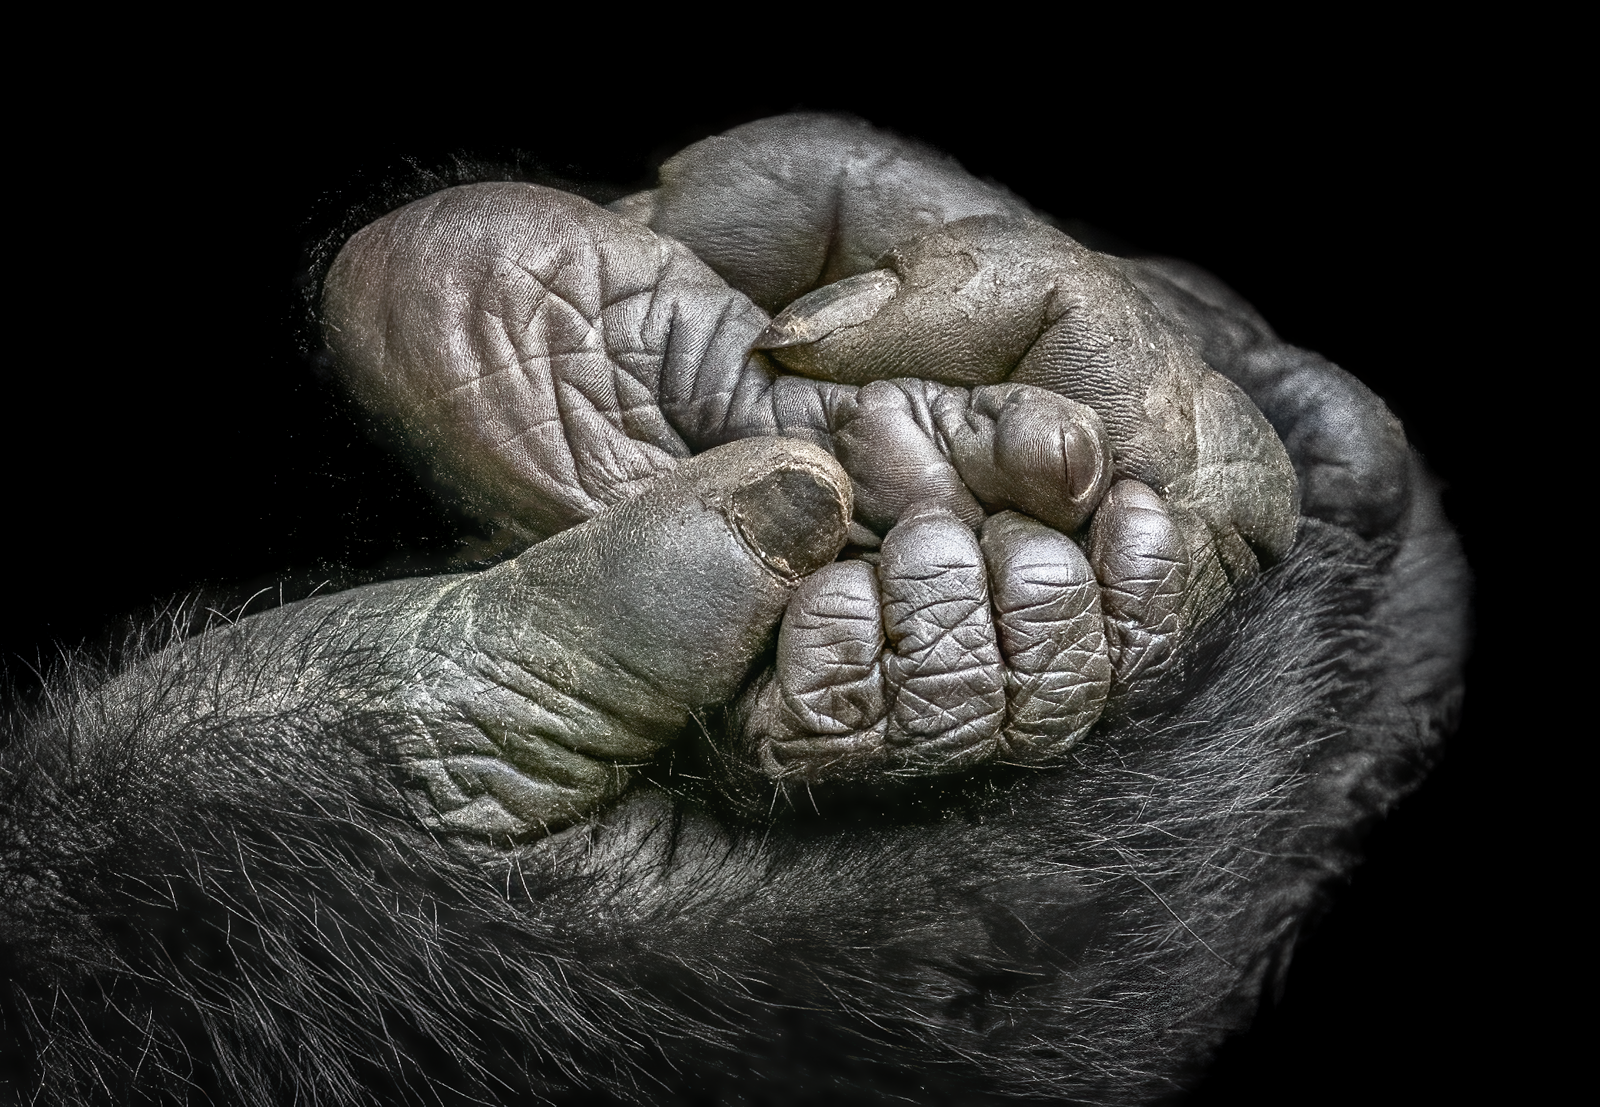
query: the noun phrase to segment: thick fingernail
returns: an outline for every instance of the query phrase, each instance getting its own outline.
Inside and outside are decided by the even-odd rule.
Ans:
[[[838,509],[842,501],[836,488],[809,470],[779,470],[735,491],[729,506],[729,516],[744,537],[767,560],[792,576],[803,577],[831,562],[845,543],[846,521]]]
[[[798,441],[763,439],[731,444],[720,449],[741,451],[750,455],[743,468],[743,478],[723,495],[718,496],[720,508],[741,537],[766,564],[785,577],[801,578],[830,563],[844,546],[853,505],[849,479],[836,460],[817,447]]]
[[[841,328],[858,325],[871,319],[893,298],[900,286],[900,278],[892,270],[880,269],[844,279],[817,289],[797,299],[778,314],[752,344],[752,349],[784,349],[813,343]]]
[[[1009,403],[1001,414],[996,429],[995,456],[1013,485],[1010,498],[1022,509],[1047,524],[1067,532],[1075,531],[1094,510],[1110,486],[1113,470],[1112,457],[1098,417],[1086,406],[1040,390],[1028,389],[1029,403]]]

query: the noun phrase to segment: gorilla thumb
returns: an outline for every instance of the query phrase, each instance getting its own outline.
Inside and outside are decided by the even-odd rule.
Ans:
[[[731,699],[766,645],[798,580],[833,560],[843,545],[852,507],[849,477],[828,453],[798,440],[748,439],[689,458],[634,497],[482,574],[449,583],[415,627],[409,655],[401,762],[428,792],[445,828],[501,839],[520,837],[572,821],[623,789],[634,765],[650,757],[682,731],[695,711]]]

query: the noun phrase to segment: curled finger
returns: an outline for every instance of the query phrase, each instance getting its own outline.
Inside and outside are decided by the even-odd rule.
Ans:
[[[1182,612],[1191,575],[1191,561],[1184,533],[1155,492],[1138,481],[1123,480],[1113,485],[1095,516],[1089,532],[1089,560],[1100,583],[1114,691],[1125,691],[1133,681],[1157,675],[1171,663],[1184,628]]]
[[[1015,512],[1004,512],[986,520],[980,541],[990,576],[994,619],[1006,669],[1008,716],[1001,738],[1001,758],[1025,762],[1043,760],[1065,752],[1099,719],[1110,687],[1112,673],[1098,583],[1084,553],[1067,536]]]
[[[756,728],[761,732],[756,751],[763,771],[774,779],[791,778],[807,782],[854,777],[884,764],[887,707],[882,667],[884,636],[876,570],[864,561],[844,561],[828,565],[802,582],[788,608],[780,633],[774,673],[758,696]]]

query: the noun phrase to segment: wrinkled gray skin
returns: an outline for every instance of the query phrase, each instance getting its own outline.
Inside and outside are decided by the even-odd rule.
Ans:
[[[1061,757],[1101,716],[1173,661],[1186,632],[1292,544],[1299,508],[1295,470],[1272,427],[1242,390],[1207,365],[1179,315],[1156,306],[1126,263],[1092,252],[942,157],[851,121],[804,115],[761,121],[690,147],[663,166],[660,187],[605,208],[532,184],[487,184],[447,190],[396,211],[355,235],[326,280],[325,329],[345,382],[362,402],[396,426],[418,460],[480,516],[529,541],[607,514],[728,442],[779,435],[837,457],[847,526],[824,532],[789,582],[826,564],[848,540],[847,557],[804,579],[782,622],[775,665],[753,683],[738,708],[745,758],[778,783],[955,771],[990,758],[1033,764]],[[403,756],[447,826],[500,838],[560,825],[618,794],[629,764],[655,752],[631,722],[626,741],[567,731],[563,716],[590,713],[582,698],[549,701],[550,671],[492,662],[486,678],[462,628],[482,618],[479,600],[445,603],[417,634],[442,663],[420,682],[430,690],[408,708],[416,734]],[[680,624],[683,640],[718,643],[724,633],[705,619]],[[621,643],[640,631],[600,620],[593,629]],[[618,597],[635,583],[607,577],[592,584]],[[730,667],[753,659],[738,631]],[[661,587],[711,593],[666,574]],[[647,719],[642,700],[623,714]]]
[[[726,701],[738,691],[800,579],[830,562],[843,544],[850,506],[849,481],[834,459],[807,443],[766,438],[737,442],[688,460],[633,498],[484,572],[394,581],[303,601],[242,621],[216,645],[205,635],[174,648],[212,652],[218,703],[195,710],[269,716],[308,709],[303,691],[331,683],[342,691],[334,703],[341,715],[378,719],[387,745],[429,795],[417,812],[429,827],[504,842],[563,826],[626,788],[634,767],[652,757],[697,714]],[[145,676],[136,672],[121,677],[135,687]]]

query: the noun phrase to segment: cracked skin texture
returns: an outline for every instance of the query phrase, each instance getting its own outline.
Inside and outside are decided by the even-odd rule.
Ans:
[[[834,450],[853,478],[857,540],[880,543],[884,589],[851,602],[881,608],[886,626],[867,726],[844,737],[854,752],[841,760],[829,752],[841,720],[796,709],[798,689],[858,677],[796,647],[821,669],[779,666],[777,684],[757,685],[740,710],[755,759],[772,775],[817,780],[872,771],[951,772],[997,753],[1041,761],[1065,751],[1098,717],[1113,683],[1119,691],[1169,661],[1185,630],[1219,607],[1230,587],[1284,552],[1293,534],[1295,479],[1281,444],[1242,392],[1205,366],[1115,268],[1039,221],[971,215],[890,250],[891,270],[850,277],[796,300],[774,321],[676,241],[565,193],[532,185],[492,184],[446,190],[388,215],[357,234],[336,259],[326,286],[326,330],[347,384],[473,512],[529,539],[560,530],[625,500],[691,455],[730,439],[783,434]],[[999,527],[981,549],[965,530],[1012,506],[1070,533],[1093,512],[1089,559],[1108,593],[1104,631],[1085,622],[1082,602],[1052,627],[1043,670],[1024,657],[1041,635],[995,625],[986,579],[1022,580],[1020,531]],[[924,543],[971,546],[900,616],[896,596],[915,576],[897,568],[897,553]],[[1017,603],[1055,610],[1069,584],[1023,585]],[[1086,694],[1034,700],[1034,692],[1061,681],[1089,686]],[[812,376],[781,376],[770,357]],[[1146,522],[1110,518],[1144,509]],[[948,519],[928,530],[927,510]]]
[[[536,540],[583,521],[698,450],[729,440],[826,422],[812,406],[827,400],[815,391],[755,398],[757,410],[744,418],[735,391],[749,341],[766,325],[767,317],[679,245],[571,195],[535,186],[502,183],[447,190],[386,216],[355,235],[330,270],[324,312],[329,340],[359,401],[396,425],[445,485],[462,493],[470,510]]]
[[[325,287],[325,329],[344,382],[473,513],[531,541],[621,504],[690,457],[728,441],[771,435],[815,443],[843,462],[853,490],[851,538],[875,564],[872,581],[834,569],[807,585],[779,633],[779,661],[737,705],[744,757],[778,780],[953,771],[999,755],[1040,763],[1062,755],[1112,705],[1171,663],[1186,632],[1219,609],[1233,588],[1287,551],[1297,520],[1295,471],[1270,425],[1239,388],[1204,364],[1193,342],[1116,265],[1033,216],[1024,205],[923,149],[834,119],[801,116],[758,123],[687,149],[663,167],[661,187],[603,209],[559,190],[508,182],[451,188],[392,212],[354,235],[333,263]],[[1016,511],[1058,530],[1060,543],[997,519]]]

